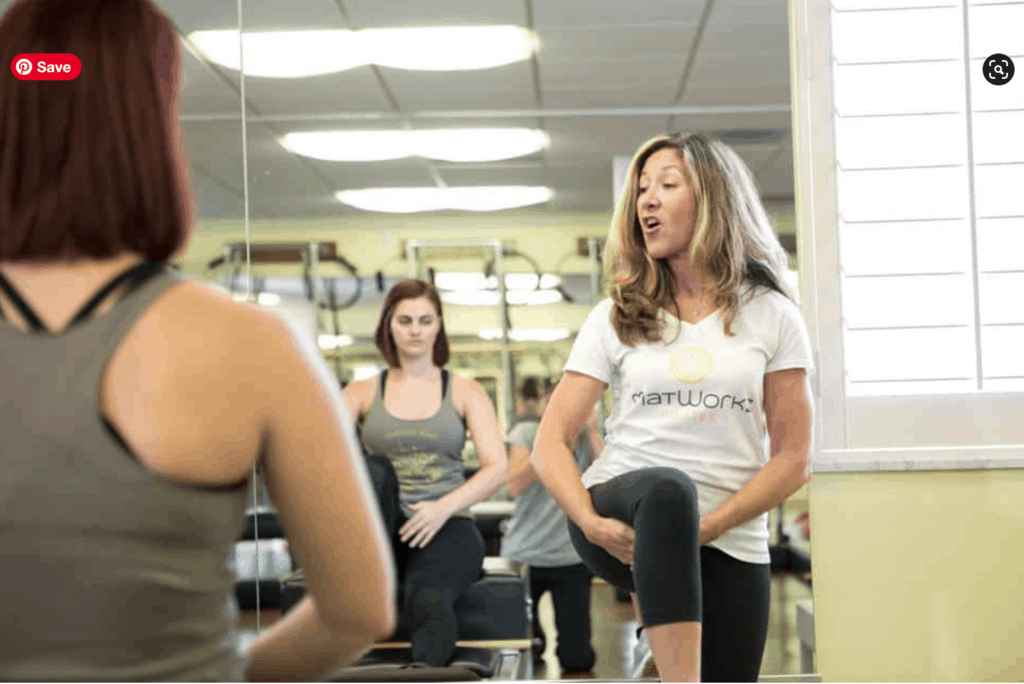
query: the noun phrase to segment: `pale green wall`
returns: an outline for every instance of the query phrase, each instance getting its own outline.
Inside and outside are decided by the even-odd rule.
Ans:
[[[893,473],[817,474],[809,485],[814,575],[817,668],[824,681],[921,682],[1024,681],[1024,504],[1024,470],[990,470]]]

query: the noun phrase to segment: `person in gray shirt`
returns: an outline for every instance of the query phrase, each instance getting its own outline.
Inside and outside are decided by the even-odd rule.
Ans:
[[[592,574],[577,555],[569,536],[566,515],[536,477],[529,461],[542,413],[553,388],[551,381],[544,382],[532,377],[525,380],[519,392],[527,410],[505,438],[509,448],[509,474],[507,486],[515,501],[515,508],[504,532],[501,550],[501,556],[529,565],[534,612],[533,627],[535,639],[534,656],[537,660],[545,649],[546,639],[538,619],[536,607],[544,593],[550,591],[553,600],[558,641],[556,654],[563,672],[569,674],[591,671],[596,659],[591,643],[590,599]],[[576,443],[575,458],[581,473],[592,462],[602,447],[596,424],[596,415],[581,432]]]

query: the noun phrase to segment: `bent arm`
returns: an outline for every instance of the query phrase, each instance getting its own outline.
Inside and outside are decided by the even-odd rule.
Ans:
[[[510,444],[509,449],[509,473],[506,485],[512,497],[518,497],[535,480],[535,473],[530,463],[530,450],[518,444]]]
[[[574,372],[567,371],[553,393],[543,416],[530,460],[532,467],[546,488],[572,521],[585,532],[598,517],[589,494],[584,486],[572,452],[577,436],[601,394],[607,387],[606,383],[594,378]]]
[[[508,471],[508,462],[497,417],[489,398],[477,381],[469,381],[465,413],[467,426],[476,449],[481,468],[462,485],[439,500],[451,513],[463,510],[489,497],[505,482]]]
[[[299,605],[257,639],[250,653],[250,680],[255,681],[300,681],[324,675],[336,665],[355,656],[394,630],[396,582],[389,544],[374,496],[374,490],[343,399],[313,344],[304,345],[301,337],[288,334],[285,329],[278,340],[268,340],[259,351],[275,357],[275,375],[268,380],[264,401],[268,407],[264,423],[266,442],[265,464],[268,491],[277,507],[291,546],[303,563],[310,593]]]
[[[709,541],[740,525],[754,519],[784,502],[804,485],[809,479],[808,471],[813,420],[813,411],[806,371],[802,368],[774,371],[765,376],[765,408],[771,447],[770,461],[737,492],[705,517],[705,524],[710,528]]]

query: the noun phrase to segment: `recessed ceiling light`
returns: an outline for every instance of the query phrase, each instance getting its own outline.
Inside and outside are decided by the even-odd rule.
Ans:
[[[498,129],[458,129],[403,131],[399,130],[337,131],[316,131],[289,133],[283,137],[282,144],[292,152],[307,157],[331,161],[357,162],[390,160],[414,156],[443,161],[462,162],[479,162],[503,160],[528,155],[547,147],[550,138],[544,131],[529,129],[502,128]]]
[[[547,342],[567,339],[570,335],[570,331],[565,328],[514,328],[509,331],[509,338],[514,341],[540,341]],[[497,340],[501,339],[501,330],[497,328],[481,328],[478,332],[479,337],[486,340]]]
[[[493,68],[525,60],[536,50],[537,42],[533,32],[517,26],[504,25],[500,26],[472,26],[378,29],[362,31],[373,37],[366,45],[373,53],[372,63],[392,68],[422,71],[451,71]]]
[[[553,191],[546,187],[514,186],[476,187],[379,188],[339,191],[336,196],[339,201],[363,210],[393,213],[409,213],[440,210],[491,211],[521,207],[543,203],[554,197]]]
[[[536,37],[529,30],[514,26],[465,26],[461,27],[421,27],[390,29],[245,32],[243,39],[245,75],[255,77],[294,78],[338,72],[370,64],[417,71],[454,71],[492,68],[528,59],[536,48]],[[188,38],[212,62],[239,71],[241,62],[238,30],[195,31]]]
[[[444,272],[437,272],[435,276],[434,284],[441,290],[454,291],[497,289],[498,279],[494,276],[486,277],[480,272],[464,272],[460,273]],[[508,273],[505,277],[507,290],[533,290],[538,289],[538,276],[534,273]],[[540,289],[553,289],[561,284],[561,277],[553,274],[543,274],[539,281]]]
[[[449,304],[464,306],[497,306],[500,302],[500,293],[495,290],[468,290],[464,291],[444,292],[441,295],[442,301]],[[546,290],[524,291],[508,290],[506,294],[508,304],[513,305],[547,305],[559,303],[564,300],[561,293],[555,290]]]
[[[319,347],[323,350],[329,350],[352,345],[354,341],[353,337],[349,335],[341,335],[321,334],[318,339]]]

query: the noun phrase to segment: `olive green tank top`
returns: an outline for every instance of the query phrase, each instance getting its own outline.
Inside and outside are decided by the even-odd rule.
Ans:
[[[450,377],[446,370],[442,370],[442,400],[440,409],[424,420],[405,420],[396,418],[386,411],[383,394],[386,383],[387,370],[383,372],[379,380],[375,400],[363,420],[361,430],[364,452],[388,458],[395,469],[399,486],[399,498],[403,513],[408,517],[413,516],[408,504],[437,500],[465,483],[462,454],[465,443],[466,428],[462,418],[455,409],[451,398]],[[472,517],[468,510],[457,512],[454,517]]]
[[[0,681],[240,681],[244,668],[235,645],[237,609],[234,596],[235,577],[229,562],[245,524],[247,481],[220,490],[175,484],[151,473],[132,455],[98,407],[99,389],[108,361],[139,317],[181,277],[164,264],[148,263],[129,270],[97,294],[62,334],[50,334],[14,289],[0,276],[0,289],[34,329],[24,333],[0,319],[0,583],[5,590],[0,605]],[[125,281],[133,288],[104,315],[89,317],[96,305]]]

